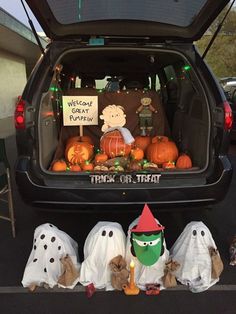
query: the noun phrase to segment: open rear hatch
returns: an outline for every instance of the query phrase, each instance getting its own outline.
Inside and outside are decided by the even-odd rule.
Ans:
[[[172,40],[188,41],[192,42],[199,39],[209,27],[212,22],[227,4],[230,0],[184,0],[180,1],[174,0],[145,1],[137,0],[96,0],[62,0],[58,1],[54,0],[26,0],[29,6],[41,25],[48,37],[54,40],[61,40],[68,36],[74,38],[85,36],[109,36],[150,37],[158,39],[159,41]]]

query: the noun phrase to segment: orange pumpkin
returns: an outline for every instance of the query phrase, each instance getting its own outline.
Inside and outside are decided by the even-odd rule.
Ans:
[[[141,148],[135,147],[137,148],[131,149],[131,151],[130,155],[132,159],[137,160],[142,160],[144,157],[144,152]]]
[[[88,136],[75,136],[68,138],[66,142],[66,146],[68,146],[70,143],[75,142],[87,142],[91,144],[92,146],[93,144],[93,143],[92,139]]]
[[[175,163],[176,162],[172,162],[168,161],[169,162],[166,162],[162,164],[162,168],[167,169],[172,169],[176,168]]]
[[[87,171],[92,171],[94,168],[93,164],[88,161],[85,161],[85,162],[81,164],[82,170]]]
[[[73,165],[73,163],[70,167],[70,171],[76,172],[80,172],[81,170],[81,169],[80,165],[76,164]]]
[[[80,137],[80,139],[81,142],[87,142],[91,144],[91,145],[95,145],[94,144],[90,136],[84,136],[86,135]]]
[[[83,162],[92,158],[93,154],[93,147],[90,143],[86,142],[71,142],[73,143],[69,143],[66,147],[65,154],[66,159],[72,164],[82,163]]]
[[[121,134],[118,130],[113,130],[115,131],[108,132],[103,135],[100,141],[100,149],[111,158],[112,158],[120,156],[128,156],[131,150],[131,145],[125,143],[123,138]]]
[[[100,163],[106,162],[108,159],[108,155],[104,153],[99,153],[95,155],[95,163],[99,164]]]
[[[151,142],[151,137],[149,136],[137,136],[136,138],[135,136],[135,140],[134,144],[136,148],[137,147],[143,150],[144,152],[148,146]]]
[[[162,165],[163,163],[171,161],[171,162],[176,161],[176,160],[178,156],[178,150],[176,144],[173,142],[168,140],[168,138],[160,136],[161,137],[156,137],[152,139],[152,143],[148,146],[146,154],[147,154],[147,159],[152,162],[159,165]]]
[[[67,165],[65,161],[63,160],[58,160],[54,162],[51,169],[53,171],[59,172],[68,170],[67,169]]]
[[[185,169],[192,168],[192,163],[191,159],[188,155],[184,153],[185,154],[181,154],[178,158],[176,163],[176,167],[180,169]]]
[[[152,143],[156,143],[161,141],[162,142],[168,142],[169,140],[169,138],[165,136],[156,136],[154,137],[153,137],[151,141]]]

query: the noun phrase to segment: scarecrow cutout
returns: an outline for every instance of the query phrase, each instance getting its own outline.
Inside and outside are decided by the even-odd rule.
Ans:
[[[171,250],[171,257],[181,265],[176,271],[175,274],[178,281],[185,285],[188,285],[190,290],[193,292],[199,292],[204,291],[219,281],[219,276],[223,269],[223,265],[215,243],[209,230],[203,222],[190,222],[185,228],[174,244]]]
[[[134,142],[134,139],[130,132],[127,128],[123,128],[126,123],[126,115],[122,106],[112,104],[114,105],[109,105],[103,109],[102,114],[101,116],[100,114],[100,119],[104,120],[104,123],[101,129],[104,133],[110,132],[116,130],[120,131],[120,132],[123,137],[124,141],[126,144],[130,144]]]
[[[139,124],[141,132],[141,136],[151,135],[150,134],[153,128],[153,118],[152,120],[153,113],[157,113],[157,111],[151,104],[152,100],[148,97],[145,97],[141,99],[141,104],[136,111],[139,117]]]
[[[32,291],[37,287],[43,286],[52,288],[56,286],[72,289],[77,284],[79,275],[78,270],[79,268],[77,250],[78,252],[78,245],[69,235],[62,231],[52,224],[47,223],[36,227],[34,234],[33,248],[29,257],[24,273],[22,283],[24,287],[28,287]]]
[[[84,248],[84,260],[81,266],[80,275],[80,281],[82,285],[87,286],[93,284],[95,288],[101,289],[106,287],[106,290],[112,290],[114,289],[111,284],[111,274],[112,276],[111,268],[109,264],[111,260],[119,255],[124,256],[125,254],[125,235],[123,230],[120,224],[115,222],[105,222],[98,222],[93,228],[88,235],[85,241]]]
[[[160,284],[163,289],[162,278],[164,274],[165,263],[168,261],[169,253],[166,247],[163,230],[165,229],[152,214],[146,203],[140,217],[134,220],[131,224],[129,228],[126,249],[126,258],[128,266],[133,259],[135,266],[135,281],[137,285],[140,289],[145,290],[147,284]]]

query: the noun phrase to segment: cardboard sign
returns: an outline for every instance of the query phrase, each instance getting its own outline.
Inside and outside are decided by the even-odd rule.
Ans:
[[[96,96],[63,96],[63,122],[64,126],[87,125],[97,125],[98,123],[98,97]]]

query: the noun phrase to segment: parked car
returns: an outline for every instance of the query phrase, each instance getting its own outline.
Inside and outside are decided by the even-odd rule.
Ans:
[[[228,191],[232,175],[232,167],[227,156],[230,130],[232,125],[232,112],[220,85],[192,42],[199,40],[215,18],[229,2],[228,0],[208,0],[183,2],[179,1],[155,1],[151,3],[142,1],[108,1],[91,1],[63,0],[59,1],[45,0],[26,0],[47,35],[51,41],[31,74],[15,112],[16,134],[18,154],[15,170],[17,187],[24,200],[38,205],[53,204],[76,205],[78,209],[83,205],[122,206],[148,203],[159,208],[175,208],[210,205],[222,200]],[[108,137],[113,146],[103,146],[102,156],[96,157],[101,146],[101,140],[105,135],[101,130],[103,126],[103,110],[109,105],[118,105],[124,108],[126,119],[126,127],[135,139],[129,149],[141,148],[144,155],[126,153],[124,148],[116,150],[119,145],[127,145],[119,132]],[[153,121],[144,122],[145,115],[139,115],[144,98],[149,98],[153,109],[151,114],[147,108],[146,113]],[[91,104],[95,112],[93,117],[83,116],[83,104],[88,113]],[[185,154],[180,167],[177,159],[179,154]],[[106,88],[108,82],[116,82],[112,89]],[[148,148],[141,146],[148,143]]]

